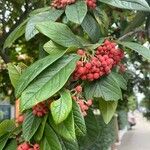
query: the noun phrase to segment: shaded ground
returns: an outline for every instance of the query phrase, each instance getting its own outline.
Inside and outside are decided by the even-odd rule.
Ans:
[[[137,114],[136,119],[137,120],[137,124],[133,129],[133,130],[128,131],[124,136],[122,140],[122,144],[118,147],[118,150],[150,150],[150,122],[147,122],[145,118],[144,118],[139,114]]]

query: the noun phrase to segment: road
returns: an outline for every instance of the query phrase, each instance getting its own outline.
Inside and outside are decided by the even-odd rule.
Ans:
[[[118,150],[150,150],[150,120],[149,122],[139,114],[137,114],[136,117],[137,123],[135,127],[134,126],[133,130],[128,131],[124,136],[122,140],[122,142],[120,146],[119,145]]]

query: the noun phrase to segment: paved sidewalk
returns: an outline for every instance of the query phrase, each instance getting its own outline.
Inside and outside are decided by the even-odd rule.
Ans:
[[[122,144],[118,147],[118,150],[150,150],[150,122],[146,121],[146,119],[142,117],[142,116],[138,114],[137,117],[137,124],[133,129],[133,130],[128,131],[124,136],[122,140]]]

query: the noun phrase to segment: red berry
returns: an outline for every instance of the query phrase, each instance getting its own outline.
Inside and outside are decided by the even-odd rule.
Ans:
[[[78,55],[83,56],[85,55],[85,52],[81,49],[80,48],[77,52]]]
[[[95,78],[93,79],[98,79],[100,77],[99,73],[94,73],[93,77]]]
[[[40,150],[40,145],[38,144],[34,144],[33,148],[35,149],[33,150]]]
[[[85,73],[86,72],[86,68],[84,67],[80,67],[77,72],[81,75]]]
[[[81,78],[82,80],[86,80],[87,79],[86,75],[82,75]]]
[[[78,85],[75,89],[77,93],[83,92],[82,91],[82,86],[80,85]]]
[[[92,65],[91,63],[87,62],[85,65],[85,66],[87,69],[91,69]]]
[[[81,61],[77,61],[77,63],[76,63],[78,67],[83,66],[83,62]]]
[[[32,108],[33,112],[33,114],[39,117],[41,117],[47,114],[48,113],[48,109],[45,102],[41,102],[39,103]]]
[[[120,64],[119,72],[120,71],[122,73],[124,73],[126,71],[126,67],[122,64]]]
[[[90,79],[88,80],[93,81],[94,77],[93,78],[93,74],[89,73],[88,75],[87,73],[87,79]]]
[[[16,122],[21,124],[22,122],[23,124],[24,119],[24,115],[20,115],[18,116],[20,117],[16,118]]]
[[[89,99],[86,104],[89,106],[91,106],[93,102],[91,99]]]

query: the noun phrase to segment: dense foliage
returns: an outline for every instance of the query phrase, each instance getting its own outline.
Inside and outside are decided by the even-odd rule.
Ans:
[[[19,39],[25,34],[25,38],[30,44],[32,48],[32,57],[36,56],[34,64],[30,58],[25,64],[21,63],[17,64],[11,63],[7,64],[10,79],[15,90],[15,96],[19,103],[20,114],[16,119],[16,126],[14,120],[5,120],[0,125],[0,149],[11,149],[25,150],[29,149],[40,150],[74,150],[83,149],[96,150],[100,149],[105,150],[110,146],[115,139],[114,122],[112,118],[116,110],[118,102],[123,101],[127,94],[134,94],[128,88],[127,79],[129,79],[129,72],[125,73],[126,69],[125,65],[131,64],[133,55],[137,55],[140,58],[150,60],[150,50],[142,45],[145,42],[137,43],[137,35],[145,36],[146,42],[149,36],[149,19],[148,21],[150,8],[148,4],[145,0],[139,0],[138,2],[134,0],[101,0],[97,1],[93,0],[80,1],[70,0],[54,0],[50,6],[34,10],[27,15],[21,24],[16,27],[7,38],[3,46],[2,58],[6,63],[7,59],[3,52],[7,49],[12,48],[14,42]],[[143,25],[140,29],[134,29],[140,26],[141,21],[135,24],[135,19],[140,16],[146,23],[146,29]],[[128,20],[131,14],[134,16],[128,26]],[[31,9],[37,6],[31,3]],[[33,49],[38,47],[35,45],[39,45],[39,51]],[[125,10],[123,9],[136,10],[139,12]],[[23,49],[28,48],[26,43]],[[27,66],[29,62],[31,65]]]

